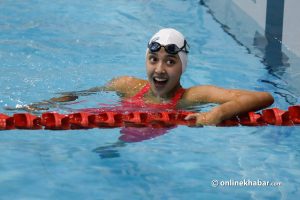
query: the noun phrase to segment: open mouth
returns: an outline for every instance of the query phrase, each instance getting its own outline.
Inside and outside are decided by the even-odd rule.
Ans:
[[[161,87],[165,86],[168,81],[168,78],[162,77],[153,77],[153,81],[156,87]]]

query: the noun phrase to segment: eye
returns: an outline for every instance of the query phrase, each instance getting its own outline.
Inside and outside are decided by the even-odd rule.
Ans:
[[[157,57],[152,55],[150,55],[148,59],[150,62],[150,63],[154,63],[158,61]]]
[[[167,65],[172,65],[176,64],[176,61],[173,59],[168,59],[166,62]]]

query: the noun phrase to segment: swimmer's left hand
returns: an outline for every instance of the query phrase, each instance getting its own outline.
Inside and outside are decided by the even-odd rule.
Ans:
[[[206,112],[190,114],[185,118],[185,120],[196,119],[196,126],[200,126],[207,125],[211,126],[219,124],[222,120],[219,114],[219,113],[214,112],[210,111],[211,112]]]

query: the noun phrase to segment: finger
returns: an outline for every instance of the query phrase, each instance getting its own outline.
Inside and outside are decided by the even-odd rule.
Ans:
[[[198,113],[194,114],[190,114],[188,115],[183,119],[188,120],[197,118]]]

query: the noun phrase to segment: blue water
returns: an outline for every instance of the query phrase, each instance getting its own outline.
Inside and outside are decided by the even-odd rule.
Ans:
[[[297,199],[300,195],[300,136],[298,127],[215,127],[193,128],[180,126],[152,139],[131,143],[121,142],[121,128],[62,131],[32,130],[13,130],[0,132],[0,199]],[[197,1],[120,1],[93,1],[66,0],[53,3],[49,1],[5,1],[0,4],[0,112],[11,115],[15,112],[4,110],[6,106],[14,107],[51,98],[58,92],[80,90],[102,85],[114,77],[124,75],[146,78],[144,63],[146,43],[153,33],[164,27],[173,27],[184,33],[191,47],[188,68],[182,78],[183,87],[205,84],[211,84],[229,88],[239,88],[270,92],[275,96],[275,103],[271,106],[286,109],[292,103],[299,103],[299,97],[286,87],[284,78],[270,75],[259,59],[253,55],[248,53],[245,47],[239,45],[228,35],[222,29]],[[53,109],[64,113],[70,109],[99,106],[99,103],[115,104],[120,99],[115,93],[109,92],[82,97],[79,104],[67,105]],[[244,179],[282,182],[282,186],[257,187],[251,186],[211,187],[212,180],[226,181],[231,180],[240,181]]]

